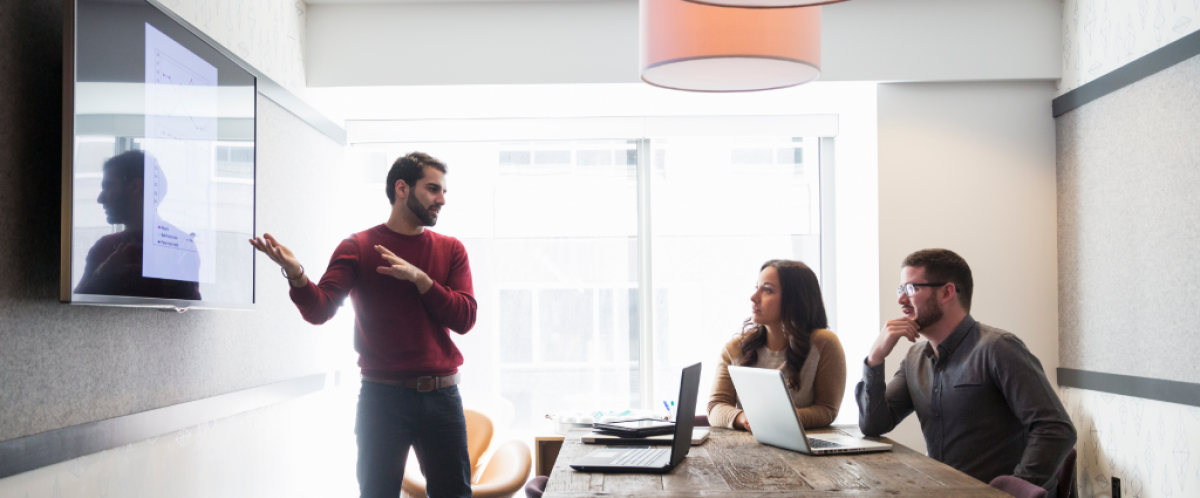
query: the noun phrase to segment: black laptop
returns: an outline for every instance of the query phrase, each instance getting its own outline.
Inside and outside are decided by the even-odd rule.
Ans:
[[[673,442],[670,449],[647,447],[611,448],[596,450],[570,464],[573,469],[586,472],[667,472],[684,459],[690,450],[701,369],[701,364],[697,363],[683,369],[680,387],[678,412],[674,433]]]

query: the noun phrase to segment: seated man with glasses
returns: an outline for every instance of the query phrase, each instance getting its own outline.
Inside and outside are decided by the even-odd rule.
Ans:
[[[903,317],[887,321],[864,363],[863,379],[854,390],[860,413],[859,427],[866,436],[878,436],[893,430],[906,416],[915,411],[921,425],[929,456],[986,483],[1000,475],[1012,475],[1047,489],[1052,498],[1056,493],[1056,473],[1075,443],[1077,434],[1056,392],[1047,379],[1039,361],[1014,334],[979,323],[969,313],[973,288],[972,272],[963,258],[946,249],[925,249],[906,256],[901,268],[901,285],[896,292]],[[902,338],[913,343],[891,381],[884,382],[884,360]]]

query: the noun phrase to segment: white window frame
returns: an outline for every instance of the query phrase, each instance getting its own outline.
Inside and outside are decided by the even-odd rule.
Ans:
[[[715,137],[818,137],[821,270],[821,285],[830,328],[837,331],[835,216],[835,166],[834,143],[839,131],[839,117],[835,113],[805,115],[755,116],[663,116],[629,117],[368,120],[345,122],[349,145],[446,142],[490,142],[611,139],[636,141],[638,162],[636,175],[638,187],[638,287],[651,292],[639,292],[639,384],[641,407],[654,408],[654,340],[652,258],[653,229],[650,209],[652,173],[651,140],[660,138],[710,136]]]

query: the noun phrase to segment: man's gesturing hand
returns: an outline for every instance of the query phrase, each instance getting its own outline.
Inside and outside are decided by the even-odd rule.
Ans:
[[[391,266],[385,266],[377,267],[377,272],[383,274],[392,276],[397,279],[411,282],[415,284],[420,294],[427,292],[432,285],[432,279],[422,270],[400,258],[386,248],[380,245],[374,247]]]
[[[256,239],[250,239],[251,245],[268,256],[273,261],[281,267],[282,267],[291,285],[298,287],[303,287],[308,284],[307,275],[303,274],[301,265],[297,259],[289,249],[278,242],[274,237],[269,234],[264,234],[264,236]]]
[[[882,329],[867,359],[867,364],[872,367],[883,363],[885,358],[895,347],[900,338],[905,338],[914,343],[919,337],[918,332],[920,328],[915,321],[908,318],[901,318],[888,321]]]

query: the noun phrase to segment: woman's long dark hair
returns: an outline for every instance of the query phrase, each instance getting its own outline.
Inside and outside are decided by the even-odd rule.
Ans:
[[[819,282],[814,272],[802,262],[789,260],[770,260],[763,264],[760,272],[768,267],[776,268],[781,289],[781,321],[787,340],[785,377],[793,390],[799,385],[801,370],[811,350],[811,336],[815,330],[827,328],[828,324]],[[755,365],[758,360],[758,349],[767,344],[767,331],[765,326],[755,324],[748,318],[743,325],[741,348],[741,365]]]

